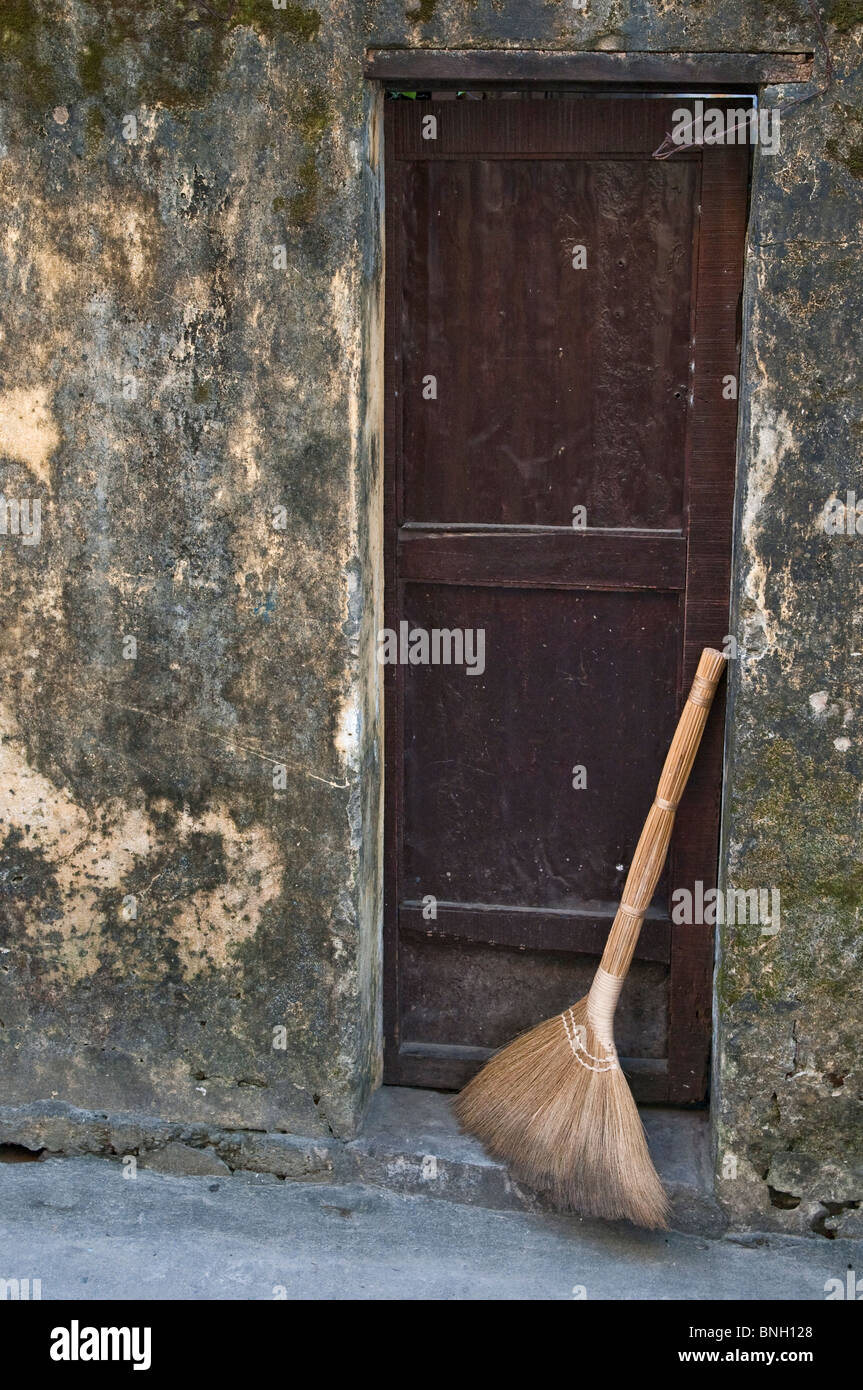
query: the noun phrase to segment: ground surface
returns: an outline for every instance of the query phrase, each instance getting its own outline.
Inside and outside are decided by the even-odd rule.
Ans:
[[[497,1211],[426,1195],[401,1195],[372,1185],[292,1183],[269,1177],[180,1177],[138,1169],[135,1179],[126,1179],[120,1162],[88,1157],[0,1165],[0,1278],[41,1279],[42,1299],[307,1299],[566,1300],[581,1296],[589,1300],[672,1299],[824,1300],[824,1282],[861,1263],[858,1242],[751,1235],[711,1240],[678,1232],[657,1234],[542,1212]]]

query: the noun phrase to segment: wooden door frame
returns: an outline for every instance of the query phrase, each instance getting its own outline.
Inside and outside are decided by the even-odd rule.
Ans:
[[[439,89],[465,84],[545,89],[556,84],[598,96],[612,96],[635,90],[656,94],[655,87],[686,86],[686,95],[715,90],[718,84],[744,89],[770,81],[805,81],[811,70],[811,55],[667,55],[468,53],[378,50],[371,52],[365,74],[382,87],[402,82]],[[690,598],[683,638],[680,701],[705,641],[716,641],[717,591],[722,592],[726,616],[730,591],[736,468],[727,473],[724,487],[701,483],[690,489],[692,462],[718,448],[723,457],[736,457],[737,408],[730,413],[718,392],[687,434],[686,483],[691,524],[711,538],[715,563],[685,577]],[[667,1082],[652,1099],[680,1104],[701,1098],[706,1089],[711,1033],[710,1007],[694,1017],[688,1004],[694,991],[709,1001],[713,966],[713,928],[703,925],[672,934],[671,978],[677,981],[670,1003]],[[742,283],[746,217],[749,197],[734,201],[742,216],[723,225],[702,227],[693,265],[693,311],[700,306],[697,350],[719,356],[739,379],[739,332],[729,335],[727,305],[722,305],[722,269],[731,253],[740,260],[737,278]],[[397,836],[392,832],[401,811],[401,787],[385,785],[402,716],[402,674],[399,666],[384,668],[388,712],[396,710],[396,718],[385,719],[385,737],[384,953],[392,961],[399,920],[391,905],[397,872]],[[396,573],[396,494],[392,485],[397,419],[390,352],[385,350],[384,429],[384,576]],[[713,723],[689,796],[690,810],[709,804],[711,826],[722,800],[724,700]],[[397,1020],[396,971],[384,969],[385,1014]],[[396,200],[388,195],[385,179],[384,214],[385,244],[394,245]],[[390,343],[395,330],[394,297],[384,290],[385,339]],[[730,172],[721,159],[709,163],[707,177],[721,182]],[[385,626],[397,625],[390,584],[386,585]],[[679,856],[671,867],[674,877],[686,881],[687,865]],[[411,1084],[410,1067],[398,1069],[400,1084]],[[393,160],[384,140],[385,167],[392,178]],[[398,1046],[398,1039],[389,1037],[384,1047]],[[650,77],[642,75],[649,59]],[[713,852],[718,862],[718,834]],[[607,59],[615,63],[613,78]]]
[[[672,53],[490,49],[455,50],[371,48],[366,51],[364,77],[382,85],[443,89],[455,87],[523,87],[544,90],[557,86],[608,95],[626,88],[649,92],[657,86],[688,93],[693,87],[712,93],[719,86],[728,91],[750,90],[772,84],[803,83],[810,81],[814,62],[812,51],[762,52],[682,52]]]

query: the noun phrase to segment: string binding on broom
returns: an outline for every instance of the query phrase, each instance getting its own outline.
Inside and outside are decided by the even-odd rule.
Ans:
[[[705,708],[710,708],[715,692],[715,684],[708,680],[696,674],[694,678],[688,697],[692,703]]]
[[[619,1067],[616,1050],[613,1046],[610,1052],[601,1057],[587,1051],[584,1041],[586,1030],[584,1025],[575,1023],[573,1012],[572,1007],[560,1016],[565,1029],[571,1051],[578,1062],[587,1070],[597,1072],[614,1070]],[[590,1062],[595,1062],[600,1065],[592,1066]]]
[[[573,1056],[587,1069],[593,1071],[610,1071],[619,1068],[618,1054],[613,1039],[613,1022],[616,1005],[624,979],[613,976],[600,967],[597,971],[587,1000],[587,1016],[588,1024],[605,1052],[600,1056],[588,1051],[586,1044],[587,1027],[583,1024],[576,1023],[572,1007],[560,1015]],[[629,914],[640,918],[643,914],[628,908],[623,908]],[[599,1065],[591,1066],[592,1061]]]

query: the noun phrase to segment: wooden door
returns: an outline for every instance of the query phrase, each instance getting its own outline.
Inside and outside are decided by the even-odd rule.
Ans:
[[[652,160],[682,99],[575,97],[386,103],[386,624],[393,633],[485,632],[484,667],[394,660],[383,666],[386,698],[385,1076],[389,1083],[459,1088],[496,1046],[585,994],[601,953],[681,703],[703,645],[721,643],[727,629],[736,408],[726,380],[738,371],[737,333],[749,156],[743,147],[710,147]],[[706,1094],[711,1008],[712,929],[670,924],[672,887],[715,884],[723,713],[719,703],[679,816],[669,865],[648,915],[616,1018],[620,1053],[638,1099],[700,1101]]]

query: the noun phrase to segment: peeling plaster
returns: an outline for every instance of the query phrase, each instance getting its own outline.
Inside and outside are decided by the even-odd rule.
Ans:
[[[226,883],[185,895],[164,930],[177,947],[180,962],[187,977],[207,967],[225,968],[231,963],[236,946],[255,935],[265,907],[280,896],[283,872],[276,843],[258,827],[247,833],[239,831],[223,805],[194,817],[185,809],[167,834],[157,828],[158,813],[168,808],[157,803],[150,813],[114,799],[90,811],[77,804],[71,794],[26,764],[20,731],[8,709],[0,709],[0,784],[4,800],[3,829],[17,831],[16,846],[37,853],[52,865],[59,892],[59,908],[50,932],[58,938],[51,969],[55,977],[79,980],[93,974],[100,966],[107,943],[104,930],[105,894],[113,889],[117,898],[134,895],[138,916],[147,915],[149,893],[159,876],[162,855],[182,852],[194,836],[215,836],[224,843]],[[132,871],[146,869],[149,862],[157,869],[149,885],[132,893]],[[40,926],[35,920],[27,923],[27,937],[35,938]]]
[[[741,522],[741,537],[750,561],[745,580],[745,593],[752,606],[745,615],[743,645],[748,659],[757,660],[759,655],[776,637],[776,615],[771,609],[767,598],[768,578],[767,564],[758,549],[758,541],[764,525],[762,513],[768,501],[783,460],[794,452],[794,434],[787,416],[784,412],[774,416],[753,402],[751,422],[751,435],[754,445],[750,467],[747,472],[745,497]]]
[[[0,395],[0,454],[26,465],[38,483],[46,488],[51,486],[50,460],[60,441],[60,432],[51,408],[49,393],[44,387],[12,389]]]

